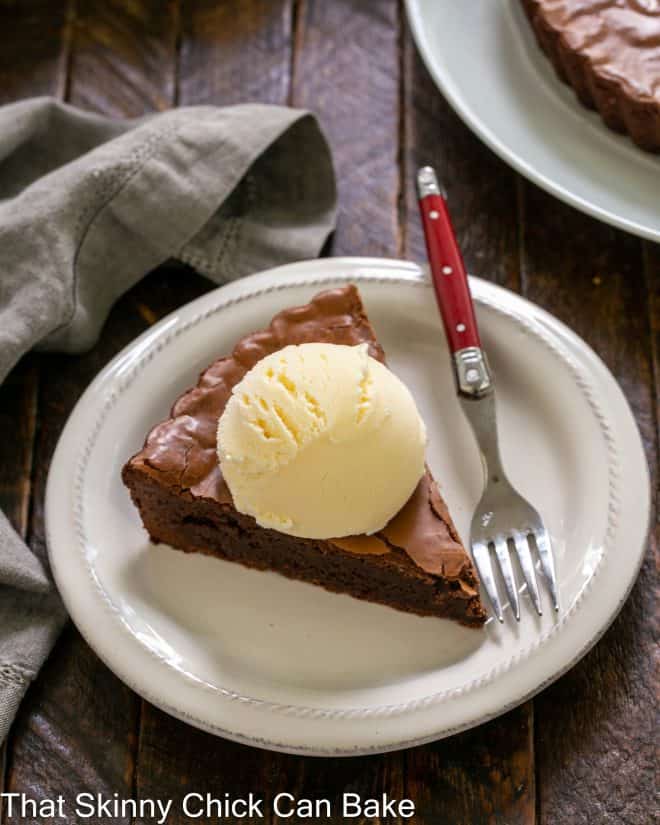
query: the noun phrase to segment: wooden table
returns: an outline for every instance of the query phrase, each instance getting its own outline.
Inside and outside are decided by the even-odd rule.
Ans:
[[[641,429],[656,488],[658,476],[658,404],[660,332],[660,249],[579,214],[531,185],[498,160],[461,123],[432,84],[417,55],[397,0],[50,0],[0,1],[0,103],[46,93],[109,116],[133,116],[178,105],[263,101],[309,108],[318,113],[333,147],[339,181],[340,218],[329,253],[424,258],[412,180],[417,165],[433,162],[446,182],[459,238],[471,272],[517,291],[561,318],[599,353],[621,383]],[[281,790],[311,797],[339,797],[344,791],[412,797],[417,807],[416,823],[644,824],[653,821],[654,743],[654,554],[659,549],[655,530],[640,579],[621,614],[596,648],[573,670],[533,700],[487,725],[438,743],[380,757],[317,760],[268,753],[214,738],[166,716],[126,688],[107,670],[73,628],[68,626],[23,705],[8,742],[0,788],[45,798],[82,792],[168,798],[190,791],[274,794]],[[114,354],[150,324],[212,286],[198,275],[163,267],[117,303],[96,347],[85,356],[28,355],[0,391],[0,502],[41,559],[46,556],[42,499],[50,458],[66,418],[86,385]]]

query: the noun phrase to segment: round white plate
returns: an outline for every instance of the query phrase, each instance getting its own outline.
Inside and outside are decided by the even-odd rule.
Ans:
[[[521,174],[569,204],[597,218],[652,240],[660,241],[660,158],[638,148],[627,138],[609,130],[597,114],[582,107],[571,89],[560,81],[537,44],[519,0],[405,0],[415,41],[435,82],[462,119],[492,149]]]
[[[123,351],[95,378],[70,417],[54,456],[47,489],[46,518],[52,567],[62,596],[81,633],[115,673],[145,698],[176,716],[225,737],[273,749],[310,754],[351,754],[382,751],[438,738],[489,719],[524,700],[571,666],[596,640],[618,612],[636,576],[642,558],[649,511],[647,467],[635,423],[617,384],[599,359],[581,340],[548,314],[507,291],[475,279],[472,283],[483,339],[496,374],[503,455],[513,481],[541,510],[554,537],[562,601],[559,615],[548,609],[538,620],[524,595],[522,622],[489,622],[484,630],[470,630],[444,620],[416,617],[234,564],[151,545],[119,476],[124,461],[140,447],[147,430],[166,415],[175,396],[195,382],[199,371],[249,331],[263,327],[278,309],[306,302],[320,289],[348,282],[356,283],[393,369],[407,382],[417,399],[430,435],[429,461],[464,537],[480,491],[481,473],[477,449],[456,398],[446,343],[428,282],[413,263],[355,258],[304,262],[255,275],[209,293],[165,318]]]

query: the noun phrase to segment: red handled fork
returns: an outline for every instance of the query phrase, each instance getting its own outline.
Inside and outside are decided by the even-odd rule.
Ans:
[[[538,554],[555,611],[559,607],[558,588],[550,536],[537,510],[515,490],[505,474],[499,450],[493,377],[481,344],[466,272],[448,212],[445,193],[440,187],[433,167],[424,167],[418,171],[417,182],[420,208],[434,288],[452,356],[457,389],[462,407],[471,425],[482,455],[484,471],[484,490],[471,521],[470,542],[473,559],[498,620],[503,623],[503,612],[491,556],[497,563],[514,616],[519,622],[520,614],[519,592],[512,564],[512,553],[517,556],[533,605],[540,616],[542,612],[533,554]]]

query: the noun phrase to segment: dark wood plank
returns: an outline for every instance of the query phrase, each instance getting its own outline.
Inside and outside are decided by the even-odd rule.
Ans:
[[[71,2],[63,2],[54,9],[48,0],[26,0],[18,4],[4,4],[0,6],[0,31],[11,32],[11,37],[3,37],[3,47],[0,51],[0,105],[25,97],[40,95],[62,96],[66,83],[66,69],[69,52]],[[34,358],[28,357],[18,364],[0,389],[0,432],[17,434],[16,438],[2,440],[0,447],[0,506],[21,536],[26,537],[31,487],[32,459],[35,434],[38,384],[38,367]],[[6,743],[0,746],[0,792],[5,791],[6,761]],[[0,798],[0,823],[3,819],[3,806]]]
[[[505,825],[535,825],[535,785],[533,751],[533,725],[532,702],[527,703],[502,717],[468,732],[407,752],[405,794],[415,801],[417,810],[416,823],[427,825],[446,822],[458,825],[480,825],[490,823]]]
[[[404,790],[401,754],[361,760],[312,760],[269,753],[227,742],[193,730],[145,704],[142,719],[137,786],[141,797],[174,794],[179,801],[188,792],[241,795],[253,791],[269,799],[283,791],[314,799],[331,798],[335,815],[330,821],[339,822],[336,802],[346,790],[368,796],[386,792],[400,796]],[[246,99],[245,90],[261,100],[285,104],[289,87],[291,5],[265,13],[264,3],[241,4],[241,13],[236,13],[237,5],[197,3],[184,10],[193,20],[183,19],[184,38],[181,47],[180,103],[233,102]],[[333,19],[332,9],[317,4],[299,9],[298,66],[323,73],[315,88],[321,100],[330,102],[335,94],[334,84],[346,85],[351,68],[348,54],[365,56],[361,45],[349,45],[345,54],[344,27],[349,10],[347,4],[338,4],[338,16]],[[370,236],[382,238],[381,248],[375,251],[362,235],[356,240],[352,252],[368,254],[385,249],[395,251],[397,242],[395,199],[388,194],[388,202],[373,208]],[[374,4],[373,26],[387,42],[388,52],[379,59],[389,62],[392,77],[396,78],[396,11],[383,17],[384,4]],[[313,69],[318,41],[325,29],[332,40],[329,54],[338,49],[342,51],[339,74],[332,74],[328,55]],[[326,108],[323,123],[337,134],[347,125],[348,112]],[[396,148],[387,159],[379,161],[381,170],[391,165],[386,174],[396,187]],[[386,142],[396,147],[397,116],[383,120],[382,129],[391,130]],[[292,89],[296,105],[311,104],[311,89]],[[360,9],[360,38],[366,38],[370,13],[364,3]],[[349,250],[349,220],[338,231],[339,243]],[[357,200],[347,206],[346,219],[358,217]],[[185,821],[178,804],[171,818],[172,824]],[[388,41],[381,32],[390,25],[395,33]],[[272,808],[263,810],[267,821],[274,821]],[[344,162],[349,163],[349,147],[343,149]],[[382,141],[378,138],[373,152],[381,151]],[[261,66],[269,67],[265,81],[261,74]],[[239,822],[239,818],[229,817],[226,822]],[[288,822],[304,821],[293,817]],[[396,97],[396,79],[392,90]],[[318,110],[317,100],[311,108]]]
[[[64,633],[42,675],[29,692],[13,730],[8,765],[8,789],[26,791],[37,799],[51,798],[61,793],[71,800],[80,791],[128,796],[132,795],[140,703],[135,695],[111,675],[73,628]],[[177,4],[127,2],[80,4],[80,16],[73,23],[70,83],[66,85],[72,103],[111,115],[135,115],[171,104],[174,94]],[[159,310],[169,311],[190,293],[178,287],[181,271],[171,276],[176,288],[167,290],[162,278],[151,279],[151,291],[133,292],[116,307],[97,347],[82,358],[44,355],[40,359],[41,382],[40,427],[36,446],[32,512],[29,534],[31,546],[43,559],[46,553],[43,505],[46,478],[51,456],[63,426],[78,397],[100,368],[123,346],[145,328]],[[199,294],[199,284],[192,294]]]
[[[433,164],[446,188],[455,229],[469,270],[473,274],[517,291],[520,285],[515,174],[482,145],[459,120],[432,82],[415,50],[410,35],[407,31],[404,40],[404,167],[405,189],[404,216],[404,256],[421,262],[426,260],[425,244],[419,219],[414,175],[421,165]],[[475,825],[479,823],[506,823],[510,825],[532,825],[535,821],[535,774],[533,740],[533,704],[528,702],[505,716],[475,730],[408,752],[406,763],[406,794],[417,801],[418,815],[414,822],[434,824],[441,822]]]
[[[0,59],[0,101],[4,103],[22,98],[43,95],[63,97],[65,92],[70,42],[70,26],[73,9],[73,0],[68,0],[55,4],[47,0],[21,0],[21,2],[0,4],[0,29],[4,34]]]
[[[131,117],[169,108],[175,99],[176,81],[176,49],[179,20],[179,0],[88,0],[79,4],[75,24],[68,99],[80,107],[110,116]]]
[[[179,104],[184,105],[204,103],[226,105],[245,102],[285,103],[289,89],[291,52],[292,0],[229,0],[219,3],[214,0],[197,0],[183,4],[179,73]]]
[[[32,356],[27,356],[14,368],[0,388],[0,432],[13,433],[15,437],[2,439],[0,446],[0,508],[9,519],[19,535],[26,537],[31,486],[32,458],[36,427],[38,376],[36,359]]]
[[[181,728],[180,723],[153,708],[151,713],[144,716],[140,745],[140,771],[144,765],[149,765],[149,783],[140,782],[140,794],[145,797],[168,790],[175,802],[167,825],[182,825],[191,821],[183,814],[182,801],[187,793],[209,794],[222,800],[226,792],[235,798],[247,798],[251,792],[264,801],[262,811],[265,822],[305,823],[311,819],[296,815],[285,818],[275,816],[272,801],[278,793],[290,793],[297,799],[330,800],[331,817],[311,820],[338,824],[348,821],[340,815],[343,793],[357,793],[363,798],[378,797],[385,791],[392,797],[403,798],[403,776],[398,759],[389,756],[346,759],[313,759],[268,752],[218,739],[195,730]],[[356,817],[350,821],[363,825],[367,822],[377,825],[390,819]],[[237,810],[235,816],[230,815],[222,822],[237,823],[242,821]]]
[[[654,550],[651,546],[640,578],[618,619],[592,652],[568,674],[535,699],[540,823],[650,823],[655,771],[653,650],[658,627],[654,597]],[[648,308],[640,241],[599,223],[559,203],[533,186],[524,185],[523,274],[524,293],[566,322],[601,355],[620,383],[637,419],[656,485],[657,481],[657,450]]]
[[[399,188],[398,160],[399,146],[399,28],[398,5],[390,0],[301,0],[297,17],[296,48],[291,99],[294,105],[310,109],[318,115],[331,143],[338,181],[339,201],[338,225],[332,248],[334,255],[397,256],[401,247],[398,218]]]

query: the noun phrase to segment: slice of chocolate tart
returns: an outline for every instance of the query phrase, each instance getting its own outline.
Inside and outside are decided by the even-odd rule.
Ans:
[[[267,329],[242,337],[229,357],[220,358],[201,374],[197,385],[175,400],[170,417],[150,430],[142,449],[127,462],[121,474],[151,539],[189,553],[201,553],[319,585],[327,589],[415,614],[449,618],[469,626],[481,626],[485,620],[475,569],[457,533],[446,506],[428,469],[407,503],[380,533],[325,540],[299,538],[261,527],[251,517],[238,512],[219,468],[216,446],[217,423],[234,387],[261,358],[290,344],[321,342],[347,345],[368,344],[370,355],[383,362],[384,354],[366,315],[356,286],[350,285],[320,293],[307,305],[284,310],[275,316]]]

